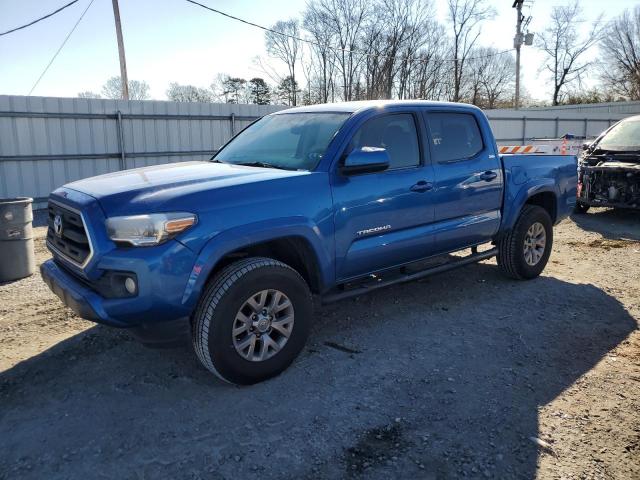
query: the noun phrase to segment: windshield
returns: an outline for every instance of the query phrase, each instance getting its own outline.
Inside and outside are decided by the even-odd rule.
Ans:
[[[311,170],[315,168],[324,155],[329,144],[335,134],[349,116],[349,113],[291,113],[266,116],[248,127],[223,148],[218,154],[214,156],[214,160],[225,163],[264,166],[294,170]]]
[[[612,128],[600,141],[596,147],[597,149],[622,152],[629,151],[636,151],[640,150],[640,120],[628,120],[619,123]]]

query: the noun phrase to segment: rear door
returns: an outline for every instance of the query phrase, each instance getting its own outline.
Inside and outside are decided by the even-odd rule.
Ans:
[[[427,135],[434,169],[435,179],[433,201],[435,205],[434,220],[435,234],[434,247],[437,252],[451,251],[490,240],[500,227],[503,186],[503,176],[500,160],[496,154],[488,124],[470,111],[434,111],[428,110],[424,112],[428,131]]]
[[[418,112],[403,111],[380,114],[368,120],[356,130],[343,153],[340,162],[354,149],[367,146],[385,148],[390,158],[390,168],[382,172],[344,176],[337,169],[333,174],[332,183],[336,247],[336,273],[339,281],[363,275],[429,255],[432,249],[433,238],[430,232],[433,215],[433,205],[429,195],[433,185],[433,172],[424,147],[424,126]]]

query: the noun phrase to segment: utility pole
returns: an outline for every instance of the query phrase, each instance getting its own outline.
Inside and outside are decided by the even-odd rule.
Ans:
[[[516,34],[514,40],[514,46],[516,50],[516,69],[515,92],[515,104],[514,106],[517,111],[520,105],[520,52],[523,41],[522,26],[523,17],[522,12],[522,7],[525,0],[515,0],[513,4],[512,8],[516,8],[517,15]]]
[[[123,100],[129,100],[128,78],[127,73],[123,39],[121,25],[120,15],[119,11],[118,0],[112,0],[118,45],[120,69],[121,73],[120,78],[121,78],[122,96]]]

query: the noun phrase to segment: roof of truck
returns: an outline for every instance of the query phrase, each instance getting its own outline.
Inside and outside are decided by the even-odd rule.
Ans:
[[[469,104],[450,102],[431,101],[421,100],[369,100],[365,101],[356,101],[310,105],[291,108],[274,113],[276,114],[306,112],[342,112],[353,113],[358,111],[388,107],[403,107],[401,106],[412,107],[418,106],[425,107],[467,107],[470,109],[477,109],[477,107]]]

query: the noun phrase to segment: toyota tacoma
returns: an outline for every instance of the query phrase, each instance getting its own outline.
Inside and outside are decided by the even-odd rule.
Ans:
[[[478,108],[462,104],[419,101],[378,101],[305,106],[267,115],[237,134],[208,161],[169,164],[122,171],[73,182],[52,192],[49,198],[47,244],[54,257],[41,265],[41,274],[51,289],[81,317],[116,327],[126,327],[146,342],[160,341],[183,332],[190,334],[195,353],[206,368],[226,381],[244,385],[258,382],[282,372],[300,353],[310,332],[314,294],[322,302],[335,301],[496,256],[499,269],[513,279],[533,279],[542,273],[551,252],[554,226],[576,206],[576,158],[572,156],[499,155],[487,118]]]

